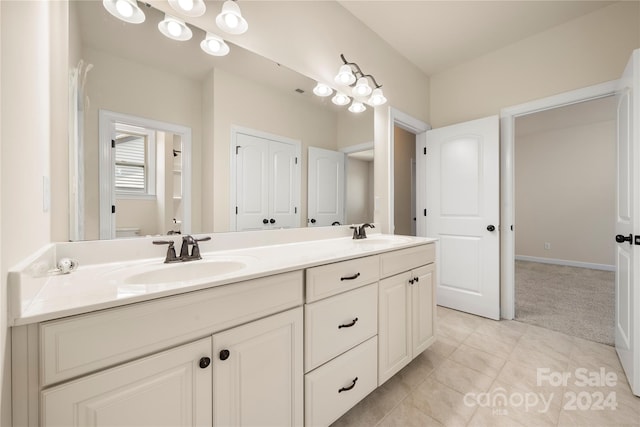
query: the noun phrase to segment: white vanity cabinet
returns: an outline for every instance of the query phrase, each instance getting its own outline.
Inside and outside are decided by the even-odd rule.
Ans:
[[[431,244],[387,253],[381,255],[381,279],[379,285],[379,323],[378,330],[379,350],[378,355],[379,371],[378,385],[381,385],[406,365],[435,341],[435,321],[436,317],[435,306],[435,246]]]
[[[14,425],[35,426],[163,426],[229,426],[255,425],[298,426],[303,423],[303,272],[299,270],[136,304],[14,328],[13,346],[14,402]]]
[[[377,348],[379,256],[377,255],[310,268],[306,271],[305,338],[305,426],[328,426],[377,387]]]

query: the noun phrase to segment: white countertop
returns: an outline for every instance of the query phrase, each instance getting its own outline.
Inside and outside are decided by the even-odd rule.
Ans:
[[[33,268],[46,257],[51,258],[50,253],[43,253],[10,272],[9,281],[11,300],[10,325],[22,325],[124,305],[213,287],[251,279],[310,267],[434,242],[437,239],[406,236],[371,234],[367,240],[354,240],[349,237],[344,237],[224,250],[207,250],[206,245],[201,246],[203,260],[172,264],[163,264],[164,257],[143,258],[134,260],[80,265],[77,270],[69,274],[43,274],[41,269]],[[242,262],[246,264],[243,268],[216,276],[176,282],[148,284],[126,283],[122,280],[123,274],[135,273],[136,269],[148,271],[155,268],[168,268],[203,262],[216,259]]]

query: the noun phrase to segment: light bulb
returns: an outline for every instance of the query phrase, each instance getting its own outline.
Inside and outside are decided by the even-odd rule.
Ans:
[[[333,91],[330,87],[322,83],[317,83],[313,90],[314,94],[321,97],[325,97],[331,95]]]
[[[353,94],[356,96],[366,96],[370,94],[372,90],[368,83],[367,79],[364,77],[362,77],[357,80],[357,84],[356,85],[353,89]]]
[[[237,27],[239,23],[239,19],[238,18],[235,14],[228,13],[224,15],[224,20],[226,24],[229,28],[235,28]]]
[[[213,39],[208,39],[207,42],[207,47],[213,52],[217,52],[219,51],[221,47],[221,43],[217,40]]]
[[[192,0],[178,0],[178,3],[181,8],[186,11],[190,11],[193,9],[194,5],[194,1]]]
[[[129,17],[133,16],[133,11],[134,13],[133,7],[128,1],[124,0],[117,0],[115,4],[115,6],[118,12],[121,15],[126,18],[131,18]]]
[[[341,106],[346,105],[350,102],[350,98],[344,94],[340,92],[337,92],[335,96],[332,98],[332,102],[337,105]]]
[[[377,89],[374,89],[372,94],[370,98],[369,99],[369,103],[373,106],[378,106],[382,105],[387,102],[387,100],[382,91],[380,88],[375,88]]]
[[[336,83],[344,85],[350,85],[355,82],[356,79],[354,75],[350,66],[346,64],[341,66],[338,73],[335,78]]]
[[[175,21],[171,20],[170,19],[167,23],[167,30],[171,35],[175,37],[179,37],[180,36],[182,32],[182,28],[180,24]]]
[[[360,102],[354,101],[348,109],[351,112],[356,113],[360,113],[365,111],[366,109],[366,107]]]

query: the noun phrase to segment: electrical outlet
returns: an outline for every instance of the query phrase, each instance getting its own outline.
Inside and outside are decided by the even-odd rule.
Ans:
[[[544,245],[544,249],[546,250],[550,250],[551,248],[551,244],[549,242],[545,242]]]

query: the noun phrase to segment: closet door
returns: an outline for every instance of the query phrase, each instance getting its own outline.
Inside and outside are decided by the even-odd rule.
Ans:
[[[295,145],[274,141],[269,141],[269,225],[273,228],[286,228],[299,227],[300,174],[299,155],[299,151]]]
[[[242,133],[238,133],[236,137],[236,202],[237,206],[236,221],[236,231],[265,229],[269,227],[270,214],[269,209],[269,171],[271,164],[269,145],[269,141],[253,136]]]

